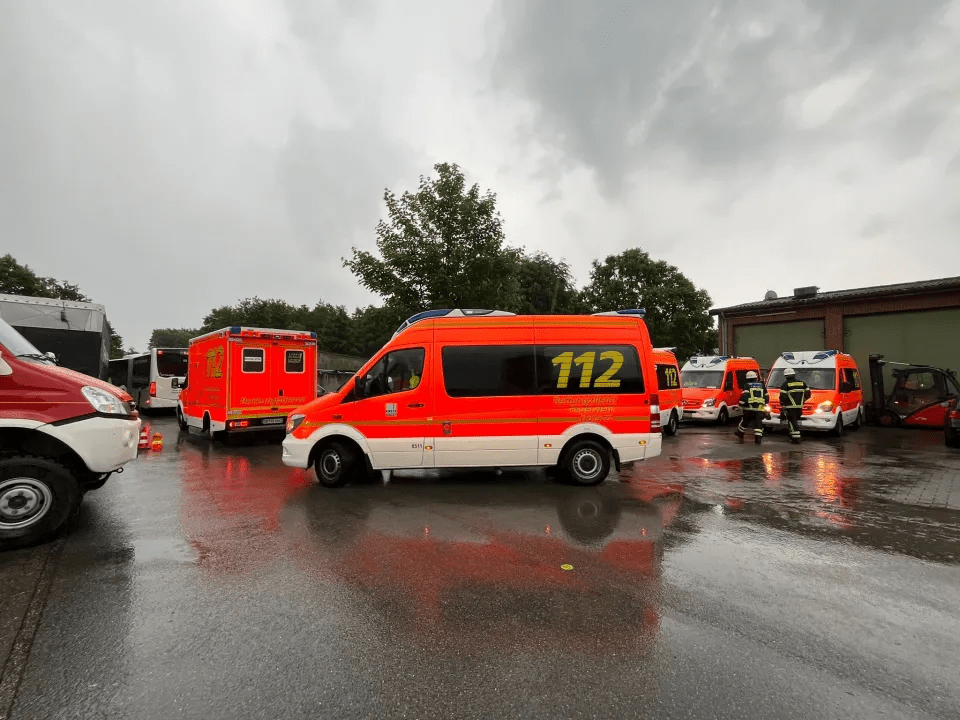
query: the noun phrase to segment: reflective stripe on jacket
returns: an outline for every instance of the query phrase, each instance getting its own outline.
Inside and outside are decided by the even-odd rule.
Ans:
[[[762,384],[758,382],[751,382],[743,392],[739,402],[740,407],[746,410],[753,410],[758,411],[762,410],[769,400],[768,393]]]
[[[804,402],[811,397],[811,393],[806,383],[801,380],[794,380],[792,381],[785,381],[780,387],[780,399],[781,407],[785,409],[796,408],[802,407]]]

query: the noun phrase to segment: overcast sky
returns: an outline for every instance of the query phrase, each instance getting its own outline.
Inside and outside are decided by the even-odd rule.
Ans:
[[[960,0],[707,1],[441,0],[0,0],[0,248],[43,275],[69,280],[102,305],[127,344],[142,350],[154,327],[196,327],[211,308],[256,295],[312,305],[320,300],[352,307],[377,302],[340,263],[352,246],[372,250],[385,186],[402,193],[440,161],[457,162],[472,181],[497,193],[509,243],[566,259],[584,284],[591,260],[637,246],[677,266],[721,306],[759,300],[769,288],[785,296],[804,284],[827,290],[960,275]]]

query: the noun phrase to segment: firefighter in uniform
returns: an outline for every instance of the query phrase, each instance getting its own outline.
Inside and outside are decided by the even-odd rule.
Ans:
[[[762,421],[766,413],[764,406],[769,402],[769,397],[765,387],[760,381],[756,371],[750,371],[745,375],[748,382],[747,386],[742,392],[739,404],[743,412],[740,424],[735,432],[741,443],[748,430],[752,427],[756,444],[761,444],[763,433]]]
[[[786,368],[784,372],[784,381],[780,387],[780,404],[788,422],[790,442],[800,444],[800,423],[803,403],[811,397],[811,391],[805,382],[797,377],[794,368]]]

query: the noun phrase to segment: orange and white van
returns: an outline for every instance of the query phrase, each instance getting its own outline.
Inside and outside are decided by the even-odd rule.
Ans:
[[[282,462],[292,467],[315,468],[320,483],[331,487],[344,486],[365,463],[369,469],[558,466],[567,477],[582,485],[600,484],[608,474],[612,460],[615,466],[659,455],[661,449],[660,418],[653,352],[641,310],[587,316],[442,315],[426,317],[404,327],[340,390],[317,399],[289,415]]]
[[[680,380],[680,370],[678,362],[675,356],[676,348],[654,348],[654,358],[658,383],[658,394],[661,417],[661,425],[663,433],[671,436],[675,435],[679,427],[679,423],[683,418],[682,390]]]
[[[681,371],[684,417],[694,420],[714,421],[724,425],[730,418],[742,416],[742,411],[739,404],[741,394],[748,383],[745,375],[751,370],[757,373],[757,379],[762,378],[759,364],[754,358],[719,356],[692,356]]]
[[[317,356],[315,332],[239,327],[235,326],[211,332],[190,340],[186,384],[181,387],[176,412],[180,429],[187,431],[192,427],[213,438],[224,432],[230,433],[268,430],[283,427],[288,414],[296,408],[316,398]]]
[[[811,398],[804,403],[800,424],[801,429],[831,431],[839,436],[845,428],[857,429],[864,423],[863,391],[859,370],[853,357],[835,350],[783,352],[771,368],[767,383],[770,399],[771,418],[763,421],[766,426],[786,426],[786,421],[779,418],[781,410],[779,389],[784,380],[784,370],[789,367],[794,369],[797,379],[804,381],[811,390]]]

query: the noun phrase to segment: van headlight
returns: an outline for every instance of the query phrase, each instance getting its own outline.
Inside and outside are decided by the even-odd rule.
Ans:
[[[287,434],[291,433],[301,425],[305,418],[305,414],[293,414],[288,417],[286,424],[286,432]]]
[[[832,413],[834,405],[832,401],[826,401],[819,404],[816,409],[816,412],[821,413]]]
[[[119,398],[106,390],[91,386],[85,386],[80,390],[96,412],[111,415],[118,415],[127,416],[130,414],[128,405]]]
[[[716,401],[712,398],[704,400],[704,401],[702,406],[706,408],[710,408],[714,407]]]

